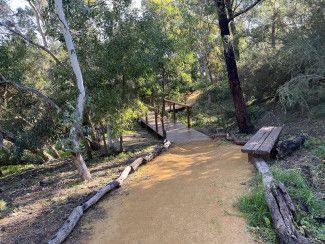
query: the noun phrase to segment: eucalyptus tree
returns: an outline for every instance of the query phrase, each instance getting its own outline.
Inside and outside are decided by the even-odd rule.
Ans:
[[[77,169],[80,176],[83,180],[90,180],[91,176],[89,171],[82,156],[80,146],[80,136],[82,133],[82,124],[84,111],[85,101],[85,91],[82,74],[77,57],[69,27],[65,17],[63,9],[62,0],[55,0],[55,7],[59,20],[61,24],[61,28],[64,36],[67,48],[68,54],[70,58],[72,67],[76,77],[76,81],[78,90],[78,94],[75,113],[75,120],[70,130],[71,147],[71,151],[72,159]]]

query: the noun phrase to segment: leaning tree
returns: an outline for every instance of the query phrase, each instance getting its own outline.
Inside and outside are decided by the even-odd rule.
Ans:
[[[84,110],[85,102],[85,90],[84,86],[82,73],[80,68],[71,34],[69,30],[68,24],[65,17],[62,4],[62,0],[55,0],[55,6],[56,12],[60,21],[61,27],[63,33],[71,63],[74,73],[76,77],[76,81],[78,90],[78,96],[76,106],[75,115],[75,119],[73,124],[70,130],[71,150],[72,159],[77,169],[79,174],[83,180],[87,180],[91,179],[91,176],[89,170],[86,165],[81,153],[80,145],[79,141],[82,133],[82,126]]]

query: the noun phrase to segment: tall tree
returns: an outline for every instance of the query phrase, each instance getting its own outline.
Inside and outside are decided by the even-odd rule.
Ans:
[[[70,134],[72,154],[72,159],[77,169],[79,174],[83,180],[88,180],[92,178],[89,171],[81,154],[79,141],[81,136],[82,130],[83,115],[84,111],[85,101],[85,91],[82,74],[77,57],[72,38],[64,13],[62,4],[62,0],[55,0],[55,6],[56,12],[60,21],[61,26],[65,40],[72,67],[75,74],[79,94],[78,95],[75,114],[75,120],[73,125],[70,130]]]
[[[229,23],[236,17],[250,10],[262,0],[257,0],[246,8],[241,11],[237,13],[231,13],[231,17],[226,7],[226,0],[214,0],[215,4],[217,8],[220,32],[224,51],[224,57],[228,75],[228,80],[235,108],[237,122],[240,132],[245,133],[249,133],[252,131],[253,127],[250,122],[248,115],[246,106],[239,78],[236,59],[235,54],[234,47],[230,32]]]

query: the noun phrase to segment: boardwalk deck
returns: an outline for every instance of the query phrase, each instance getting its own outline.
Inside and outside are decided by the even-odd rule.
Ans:
[[[209,137],[202,133],[192,128],[186,128],[188,127],[179,122],[174,123],[165,118],[165,125],[166,129],[167,137],[168,140],[175,143],[179,143],[195,141],[209,140]],[[160,117],[158,117],[158,130],[156,133],[156,127],[155,123],[154,112],[149,112],[148,115],[148,121],[147,125],[146,122],[145,118],[141,119],[142,123],[144,123],[148,128],[149,129],[154,132],[161,138],[163,137],[162,127],[161,124]]]

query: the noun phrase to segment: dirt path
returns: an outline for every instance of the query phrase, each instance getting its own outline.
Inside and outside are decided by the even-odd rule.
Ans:
[[[247,188],[246,184],[252,174],[252,167],[247,161],[247,156],[241,153],[239,147],[234,145],[217,145],[217,141],[205,141],[175,145],[166,153],[156,159],[151,163],[143,167],[131,177],[123,191],[122,196],[116,195],[102,202],[96,207],[103,210],[102,218],[82,227],[91,230],[90,238],[83,243],[166,243],[170,244],[177,243],[254,243],[253,239],[247,231],[244,221],[233,207],[234,203]]]

